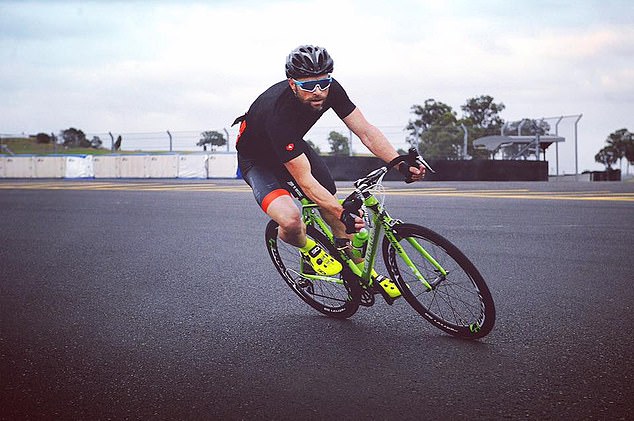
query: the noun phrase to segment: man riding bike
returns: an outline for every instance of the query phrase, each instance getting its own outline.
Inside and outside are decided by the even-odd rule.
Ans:
[[[358,108],[351,101],[343,88],[331,75],[334,66],[333,59],[324,48],[311,45],[303,45],[291,51],[286,60],[286,79],[271,86],[255,100],[245,115],[237,118],[234,124],[241,123],[236,145],[238,153],[238,164],[243,177],[252,189],[256,200],[266,214],[279,224],[279,238],[298,248],[306,260],[318,274],[331,276],[342,270],[342,265],[306,235],[306,227],[301,218],[301,214],[290,193],[286,181],[293,180],[306,196],[318,205],[324,219],[331,227],[338,247],[344,247],[351,241],[348,232],[358,231],[365,226],[362,218],[345,210],[336,197],[336,187],[331,175],[324,162],[302,138],[325,112],[331,108],[372,153],[388,163],[399,155],[380,130],[368,122]],[[400,172],[414,180],[421,180],[425,174],[424,167],[410,167],[403,162],[399,167]],[[373,272],[374,277],[392,299],[401,294],[390,280]]]

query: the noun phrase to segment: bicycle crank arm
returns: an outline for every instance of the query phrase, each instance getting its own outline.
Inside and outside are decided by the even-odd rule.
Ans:
[[[306,279],[313,281],[321,281],[333,283],[341,285],[342,283],[343,285],[343,280],[339,278],[337,278],[326,276],[321,275],[305,274],[301,274],[300,276]]]

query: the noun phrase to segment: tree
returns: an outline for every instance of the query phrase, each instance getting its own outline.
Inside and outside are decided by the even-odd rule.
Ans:
[[[619,161],[626,157],[628,163],[632,163],[634,161],[634,157],[632,156],[634,147],[634,135],[625,128],[616,131],[610,134],[606,140],[607,145],[611,147],[616,154]]]
[[[36,142],[39,144],[46,144],[51,143],[52,138],[51,137],[51,136],[45,133],[38,133],[36,136]]]
[[[89,141],[86,138],[86,136],[83,131],[72,127],[71,128],[64,130],[60,133],[65,147],[84,147],[86,148],[91,146]]]
[[[627,160],[630,165],[634,165],[634,136],[630,136],[629,142],[626,145],[625,152],[625,156]]]
[[[489,158],[489,152],[485,150],[481,150],[473,148],[473,141],[482,137],[499,134],[504,123],[504,121],[498,114],[505,109],[504,103],[495,103],[493,97],[486,95],[482,95],[478,97],[467,99],[466,103],[460,107],[464,113],[460,123],[467,127],[468,135],[468,140],[467,153],[474,158]]]
[[[410,121],[406,129],[410,131],[408,138],[408,143],[417,148],[425,156],[436,158],[455,159],[460,158],[461,145],[463,141],[462,132],[458,125],[456,114],[450,106],[430,98],[424,102],[424,106],[418,105],[414,105],[411,109],[413,114],[417,117],[414,121]]]
[[[460,108],[464,111],[463,120],[464,124],[471,127],[484,129],[483,136],[498,134],[504,122],[504,121],[498,114],[505,109],[505,105],[501,103],[496,104],[492,96],[486,95],[482,95],[478,97],[468,99],[465,104]]]
[[[431,158],[454,159],[460,159],[462,154],[463,137],[461,129],[454,125],[447,125],[445,126],[435,125],[421,134],[420,141],[418,145],[418,150],[423,156]]]
[[[411,112],[419,117],[409,124],[407,129],[419,132],[418,128],[423,131],[430,129],[432,125],[445,125],[457,123],[456,114],[449,105],[442,103],[430,98],[424,101],[424,106],[414,105],[411,108]]]
[[[334,155],[343,155],[347,156],[350,155],[350,149],[349,142],[349,138],[335,131],[331,131],[328,137],[328,139],[331,149],[331,153]]]
[[[201,133],[201,138],[196,145],[199,146],[203,146],[204,150],[206,150],[206,145],[209,144],[211,145],[211,149],[212,151],[216,149],[216,147],[223,146],[227,144],[227,140],[223,134],[217,131],[205,131]]]
[[[321,153],[320,148],[316,145],[310,140],[306,140],[306,143],[315,151],[317,155],[320,155]]]
[[[606,146],[598,152],[595,156],[595,161],[602,164],[606,165],[606,170],[610,171],[613,164],[617,162],[618,158],[618,153],[613,146]]]
[[[95,149],[99,149],[102,145],[103,143],[99,137],[97,136],[93,136],[92,140],[90,142],[90,146]]]
[[[544,135],[549,133],[551,128],[548,122],[542,120],[538,120],[526,118],[517,121],[511,122],[506,126],[505,133],[512,135],[529,136]]]

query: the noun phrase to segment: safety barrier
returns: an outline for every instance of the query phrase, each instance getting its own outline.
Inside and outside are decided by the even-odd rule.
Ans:
[[[237,161],[235,153],[193,154],[178,154],[139,154],[67,156],[60,155],[36,156],[0,156],[0,178],[200,178],[237,178]],[[430,160],[430,164],[437,172],[426,176],[427,181],[548,181],[548,163],[544,161],[522,161],[484,160],[456,161]],[[370,171],[384,164],[380,159],[372,157],[343,157],[323,156],[325,162],[336,181],[355,180]],[[395,171],[392,171],[386,176],[386,180],[399,180],[403,177]]]
[[[436,170],[436,174],[428,173],[425,179],[429,181],[548,181],[548,162],[544,161],[514,160],[438,160],[429,159],[429,164]],[[323,156],[324,160],[335,180],[352,181],[385,164],[378,158],[372,157],[353,157]],[[396,171],[392,170],[386,176],[385,180],[401,180],[402,176]],[[354,158],[354,162],[349,161]]]
[[[236,178],[237,170],[236,154],[137,154],[115,155],[90,155],[0,156],[0,178]]]

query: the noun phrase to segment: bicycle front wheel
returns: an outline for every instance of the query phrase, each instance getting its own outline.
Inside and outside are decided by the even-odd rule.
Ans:
[[[401,224],[393,227],[402,250],[402,254],[385,236],[383,243],[383,255],[386,266],[392,278],[397,284],[407,302],[423,317],[437,327],[454,336],[471,339],[482,338],[491,331],[495,322],[495,309],[491,294],[483,278],[475,266],[458,248],[445,238],[431,230],[414,224]]]
[[[308,262],[304,261],[298,249],[278,238],[278,224],[272,220],[267,224],[265,236],[267,248],[274,265],[286,283],[302,300],[321,313],[336,318],[347,318],[353,315],[358,309],[360,301],[360,293],[359,288],[352,289],[348,283],[343,280],[343,272],[333,277],[321,277],[315,274]],[[333,256],[337,256],[337,251],[327,238],[310,224],[307,228],[307,235]]]

